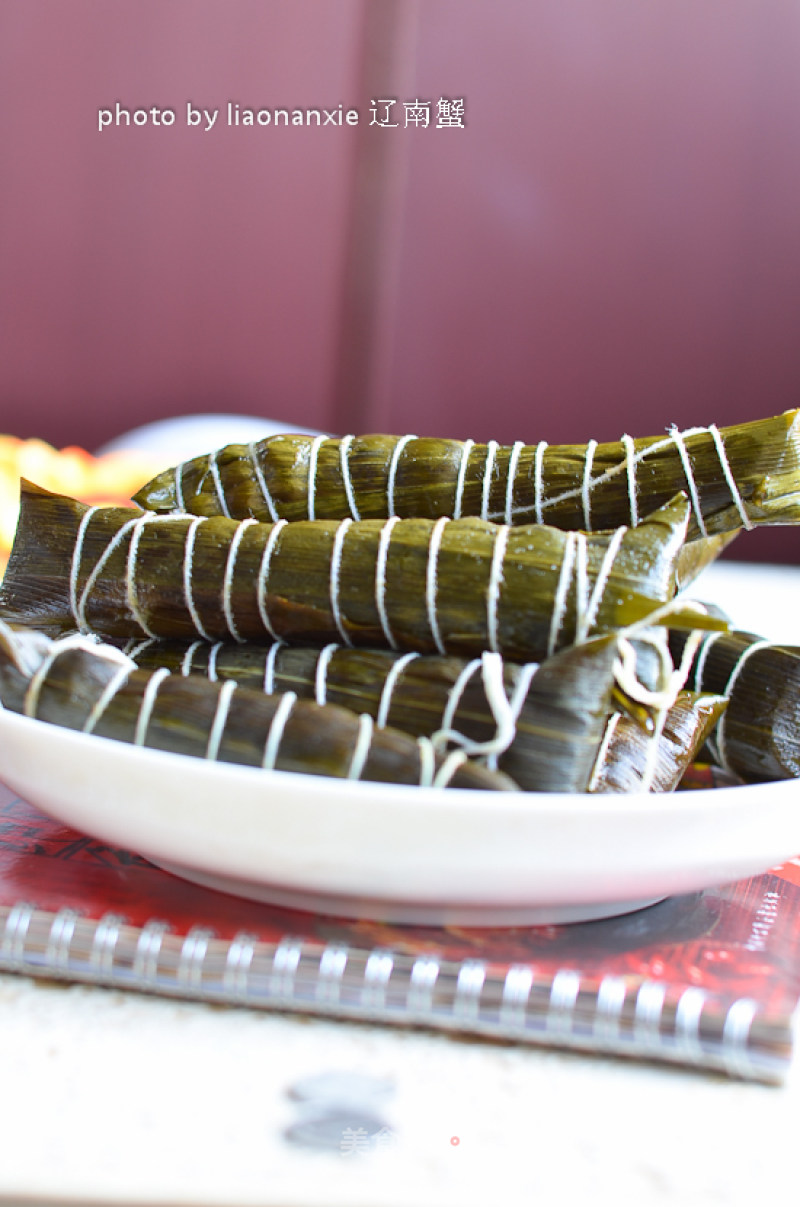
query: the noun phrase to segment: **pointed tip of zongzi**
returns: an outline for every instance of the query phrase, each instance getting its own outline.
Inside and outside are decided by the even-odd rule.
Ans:
[[[668,527],[672,530],[681,530],[684,534],[688,526],[692,510],[688,494],[684,491],[679,491],[663,505],[644,516],[640,522],[659,523]]]
[[[0,589],[0,617],[8,623],[16,622],[49,632],[75,626],[70,604],[70,573],[76,532],[82,516],[88,509],[87,505],[47,489],[26,479],[20,479],[20,514],[10,555]]]
[[[160,472],[142,486],[132,497],[132,502],[138,507],[160,513],[167,513],[178,509],[179,505],[176,470],[172,468]]]

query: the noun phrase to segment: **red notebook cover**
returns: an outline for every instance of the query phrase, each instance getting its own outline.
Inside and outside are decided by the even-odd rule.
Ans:
[[[190,884],[128,851],[117,849],[66,828],[0,785],[0,968],[240,1005],[288,1009],[398,1024],[423,1025],[528,1042],[683,1063],[762,1081],[781,1081],[790,1064],[800,983],[800,860],[738,883],[671,898],[642,910],[611,919],[558,926],[487,928],[403,926],[344,919],[264,905]]]

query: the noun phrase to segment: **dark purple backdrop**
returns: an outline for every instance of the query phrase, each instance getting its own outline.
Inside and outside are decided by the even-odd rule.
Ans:
[[[265,0],[0,0],[0,431],[92,448],[137,423],[184,412],[232,410],[330,430],[402,430],[483,438],[562,441],[649,434],[671,424],[728,423],[780,411],[800,402],[800,7],[788,0],[507,0]],[[362,121],[356,128],[261,128],[186,129],[185,103],[223,108],[229,100],[255,107],[357,107]],[[403,100],[441,98],[464,98],[466,129],[403,128]],[[169,105],[178,111],[175,127],[97,130],[97,111],[118,101],[131,108]],[[736,544],[742,556],[793,559],[800,551],[796,535],[757,533]],[[372,98],[396,98],[397,129],[367,126]]]

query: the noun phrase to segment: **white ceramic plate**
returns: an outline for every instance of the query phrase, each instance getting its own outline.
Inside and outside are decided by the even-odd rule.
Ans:
[[[73,827],[137,852],[191,880],[240,895],[297,908],[401,922],[476,925],[518,925],[576,921],[622,913],[678,892],[693,891],[761,872],[800,852],[800,781],[661,796],[587,796],[484,793],[355,783],[237,767],[136,748],[0,712],[1,777],[25,798]],[[725,562],[710,566],[692,588],[693,597],[714,600],[735,614],[737,625],[781,641],[800,643],[796,619],[800,569]],[[153,424],[119,439],[119,446],[160,447],[175,461],[227,441],[280,430],[272,421],[233,416],[195,416]]]
[[[269,902],[342,915],[431,924],[508,925],[574,921],[626,912],[667,896],[756,874],[800,852],[800,781],[665,795],[600,796],[491,793],[359,783],[212,763],[81,734],[7,712],[0,714],[3,779],[28,800],[73,827],[131,850],[198,882]]]

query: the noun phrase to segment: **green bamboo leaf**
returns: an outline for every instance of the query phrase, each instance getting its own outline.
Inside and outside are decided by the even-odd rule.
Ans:
[[[800,647],[767,641],[752,632],[733,630],[704,641],[694,658],[687,683],[696,689],[718,692],[729,700],[728,708],[709,744],[716,761],[727,771],[750,783],[800,777]],[[680,657],[687,636],[675,633],[669,637],[675,657]]]
[[[148,636],[246,641],[282,638],[297,644],[347,644],[474,656],[488,649],[520,662],[539,660],[567,646],[641,622],[673,600],[689,513],[689,501],[681,494],[636,528],[596,534],[566,532],[544,525],[508,527],[469,517],[463,520],[311,521],[271,524],[183,515],[165,516],[124,508],[89,508],[75,500],[23,483],[19,526],[0,594],[0,609],[7,619],[63,631],[74,627],[112,637]],[[669,625],[719,628],[725,623],[675,604]]]
[[[184,510],[194,514],[277,520],[407,517],[473,516],[511,524],[547,523],[565,529],[599,530],[634,524],[685,489],[693,505],[689,537],[763,524],[800,523],[800,411],[792,410],[774,417],[726,427],[671,428],[665,435],[581,445],[516,444],[507,446],[441,439],[374,435],[339,439],[290,434],[274,436],[250,445],[230,445],[159,474],[138,492],[134,501],[144,508],[161,512]]]
[[[722,696],[706,693],[680,691],[662,719],[662,723],[649,734],[629,718],[617,712],[610,718],[606,744],[602,748],[591,784],[591,791],[597,793],[625,793],[645,790],[651,792],[671,792],[677,787],[684,774],[725,712],[727,702]]]
[[[617,642],[608,635],[562,651],[539,664],[495,663],[485,655],[471,661],[453,656],[409,654],[334,645],[319,648],[227,643],[147,641],[132,643],[126,651],[139,667],[153,670],[164,666],[179,674],[201,674],[221,683],[230,679],[254,689],[270,692],[293,691],[300,697],[335,704],[372,716],[379,728],[388,725],[415,736],[439,736],[444,729],[457,736],[454,741],[473,752],[485,754],[496,743],[497,765],[527,791],[584,792],[596,759],[611,705]]]
[[[230,683],[213,683],[198,676],[170,675],[168,671],[145,672],[116,650],[68,637],[54,643],[0,623],[0,699],[2,706],[51,724],[104,737],[186,755],[256,767],[343,778],[416,785],[423,783],[496,791],[517,789],[510,777],[474,763],[436,753],[426,739],[417,740],[392,728],[377,729],[370,719],[333,704],[322,706],[288,692],[270,695]]]

